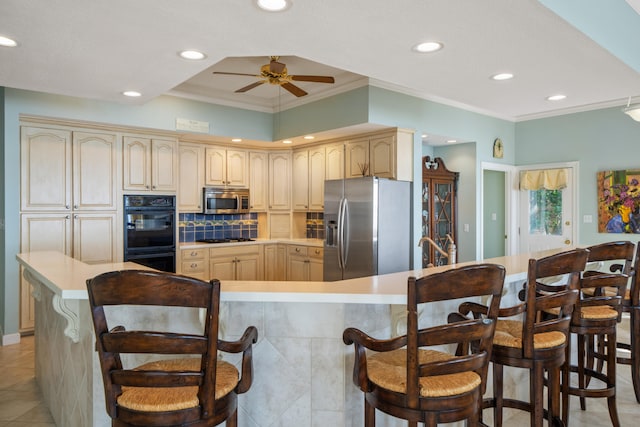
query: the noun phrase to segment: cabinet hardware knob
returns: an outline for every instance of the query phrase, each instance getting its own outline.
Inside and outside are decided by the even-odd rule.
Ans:
[[[70,217],[71,216],[67,215],[66,214],[65,219],[69,219]]]
[[[74,209],[78,209],[78,205],[76,203],[74,206]]]
[[[295,248],[296,253],[297,252],[300,252],[300,248]]]
[[[195,257],[196,255],[197,257],[197,252],[193,251],[192,253],[191,251],[191,256]]]
[[[189,266],[192,268],[196,268],[197,266],[197,264],[195,263],[193,263]]]
[[[69,209],[71,207],[69,205],[65,205],[65,209]]]

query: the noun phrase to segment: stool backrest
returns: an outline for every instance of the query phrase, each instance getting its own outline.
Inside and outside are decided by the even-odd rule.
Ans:
[[[174,274],[139,270],[128,270],[105,273],[87,281],[87,285],[96,338],[96,347],[99,355],[104,385],[107,413],[114,419],[118,417],[117,397],[122,393],[122,387],[176,387],[193,386],[198,387],[199,407],[181,410],[175,424],[184,423],[178,419],[194,420],[215,414],[215,391],[220,282],[214,279],[210,283]],[[131,306],[134,311],[138,306],[183,307],[193,312],[193,318],[198,320],[198,309],[205,309],[204,324],[202,333],[191,333],[151,330],[128,329],[122,324],[133,317],[125,315],[113,316],[114,309],[109,307]],[[123,365],[123,354],[160,355],[194,355],[200,359],[200,369],[196,371],[151,371],[137,370]],[[173,418],[171,413],[160,413],[155,417],[163,417],[168,426]],[[113,326],[107,321],[113,317],[119,318]],[[119,307],[115,314],[123,313]],[[143,415],[152,418],[154,413]]]

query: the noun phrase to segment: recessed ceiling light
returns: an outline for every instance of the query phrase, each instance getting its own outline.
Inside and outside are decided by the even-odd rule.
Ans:
[[[291,0],[256,0],[257,6],[266,11],[272,12],[276,12],[283,11],[287,9],[291,6]]]
[[[180,52],[179,51],[179,56],[183,58],[183,59],[194,60],[201,60],[207,57],[204,53],[194,50],[185,50]]]
[[[242,139],[238,138],[234,138],[230,141],[235,142],[242,142]]]
[[[141,95],[141,93],[136,91],[126,91],[122,94],[128,97],[140,97]]]
[[[416,45],[413,49],[414,50],[420,53],[428,53],[437,51],[443,48],[443,44],[439,42],[431,41],[429,42],[424,42]]]
[[[1,36],[0,37],[0,46],[9,47],[15,47],[17,46],[17,42],[14,40],[7,37]]]
[[[548,96],[546,99],[550,101],[557,101],[562,100],[566,98],[566,95],[558,94],[556,95]]]
[[[445,142],[449,143],[455,143],[458,141],[455,139],[450,139]]]
[[[290,140],[283,140],[282,143],[285,144],[290,144],[293,142]]]
[[[511,73],[498,73],[500,74],[496,74],[491,77],[494,81],[495,80],[499,81],[512,79],[515,76]]]
[[[428,138],[428,134],[423,134],[422,133],[421,138],[424,139]]]
[[[307,135],[303,137],[305,138],[303,139],[310,140],[314,139],[314,136],[311,135]]]

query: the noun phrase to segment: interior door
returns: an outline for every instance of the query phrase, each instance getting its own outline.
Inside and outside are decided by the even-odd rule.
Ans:
[[[560,248],[568,248],[574,246],[575,230],[574,205],[573,168],[566,168],[567,178],[567,184],[565,188],[558,190],[550,190],[543,188],[536,190],[520,190],[520,252],[530,252]]]

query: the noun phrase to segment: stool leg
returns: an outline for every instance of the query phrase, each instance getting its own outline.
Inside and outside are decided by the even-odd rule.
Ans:
[[[577,338],[578,338],[577,358],[578,368],[578,379],[579,387],[582,391],[586,388],[587,384],[585,372],[585,350],[586,342],[584,334],[578,334]],[[580,399],[580,407],[582,411],[586,410],[586,399],[581,396]]]
[[[495,404],[494,409],[494,427],[502,427],[503,397],[503,365],[494,363],[493,366],[493,388]]]
[[[548,371],[548,418],[548,425],[555,425],[560,417],[560,375],[561,367],[557,366],[553,366]]]
[[[375,427],[375,408],[369,404],[365,397],[364,406],[366,407],[364,408],[365,412],[365,427]]]
[[[544,376],[544,368],[542,362],[534,361],[532,369],[530,371],[530,406],[531,404],[530,421],[532,427],[542,427],[544,415],[544,400],[543,396]],[[549,381],[551,384],[551,377]]]
[[[228,427],[237,427],[237,409],[233,414],[229,416],[230,417],[226,420],[226,424],[224,424]]]
[[[630,318],[631,326],[630,324],[631,362],[631,367],[632,381],[637,402],[640,403],[640,307],[632,307],[630,314]]]
[[[607,387],[613,387],[614,391],[613,395],[608,397],[607,399],[609,414],[614,427],[620,427],[616,404],[616,394],[615,396],[616,387],[616,333],[614,328],[612,333],[607,336],[607,383],[608,381]]]
[[[562,368],[561,398],[562,400],[561,408],[562,412],[561,418],[564,425],[568,425],[569,411],[569,395],[571,364],[571,339],[569,339],[565,348],[565,361]]]

